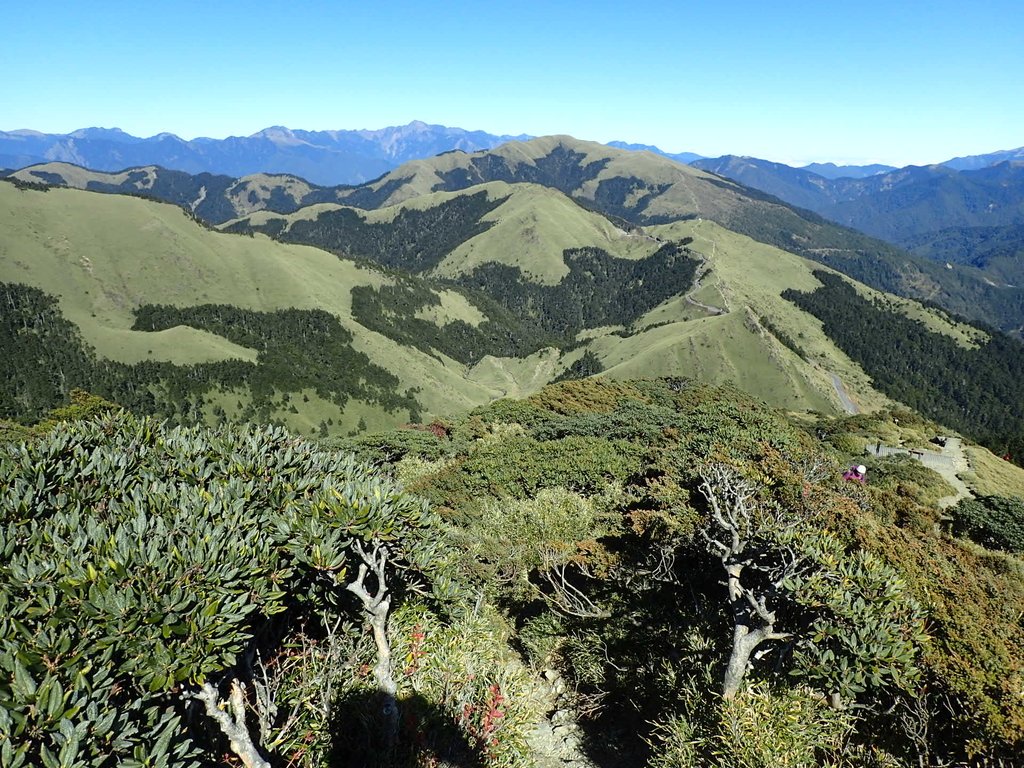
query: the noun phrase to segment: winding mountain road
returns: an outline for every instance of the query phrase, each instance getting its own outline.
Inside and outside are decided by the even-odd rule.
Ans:
[[[691,305],[696,306],[714,315],[726,314],[728,309],[718,307],[701,302],[693,297],[702,287],[701,281],[709,270],[707,257],[703,257],[701,262],[697,269],[696,274],[691,290],[684,295],[684,300]],[[712,247],[712,258],[716,257],[716,241],[710,240]]]
[[[835,373],[831,373],[831,379],[836,392],[845,411],[849,414],[855,414],[859,413],[859,409],[849,396],[840,378]]]

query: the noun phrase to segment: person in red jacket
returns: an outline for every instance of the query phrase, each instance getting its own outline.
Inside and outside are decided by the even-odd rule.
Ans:
[[[866,483],[866,467],[863,465],[857,465],[849,468],[843,475],[843,479],[849,481],[853,481],[862,483]]]

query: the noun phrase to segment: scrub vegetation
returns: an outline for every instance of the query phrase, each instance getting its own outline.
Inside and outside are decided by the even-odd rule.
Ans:
[[[555,384],[524,400],[499,400],[456,420],[353,438],[309,442],[277,428],[172,428],[80,394],[75,406],[18,435],[0,452],[1,514],[0,752],[6,765],[255,765],[381,765],[523,766],[539,758],[538,727],[548,712],[579,726],[574,756],[600,765],[703,766],[915,766],[1012,759],[1024,744],[1024,709],[1017,694],[1024,668],[1019,614],[1024,608],[1024,568],[1017,557],[1020,498],[962,503],[948,523],[934,505],[944,481],[918,464],[893,462],[865,485],[841,481],[859,421],[797,422],[739,392],[676,378],[617,382],[589,379]]]

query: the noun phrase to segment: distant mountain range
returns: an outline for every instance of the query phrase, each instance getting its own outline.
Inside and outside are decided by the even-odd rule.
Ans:
[[[86,128],[67,134],[47,134],[26,130],[0,132],[0,167],[15,169],[42,162],[63,161],[96,170],[115,171],[137,166],[154,165],[195,174],[204,172],[238,177],[256,173],[291,173],[318,184],[358,184],[377,177],[407,161],[427,157],[455,149],[470,151],[489,148],[523,136],[502,136],[414,121],[406,125],[373,130],[339,130],[317,131],[292,130],[278,125],[246,137],[229,137],[223,140],[200,138],[187,141],[166,132],[147,138],[134,137],[118,129]]]
[[[999,151],[982,155],[959,157],[941,163],[956,170],[975,170],[1008,161],[1015,162],[1024,162],[1024,146],[1015,149]]]
[[[645,144],[629,143],[621,141],[610,141],[607,145],[611,147],[632,151],[649,151],[677,161],[685,164],[689,164],[696,160],[702,159],[704,156],[692,152],[674,153],[666,152],[655,146]]]
[[[824,262],[883,290],[940,301],[950,309],[1014,332],[1021,328],[1024,303],[1014,292],[1024,281],[1024,165],[1018,160],[1024,148],[955,159],[946,164],[901,168],[821,164],[800,168],[749,157],[702,158],[692,153],[669,154],[652,145],[612,142],[606,146],[557,136],[528,140],[417,122],[373,131],[299,131],[276,126],[244,138],[183,140],[167,133],[141,140],[116,129],[88,128],[62,136],[23,131],[0,133],[0,165],[17,166],[35,158],[19,175],[24,180],[154,197],[186,207],[198,218],[218,224],[263,210],[286,214],[320,202],[369,209],[438,190],[455,190],[490,181],[531,182],[553,187],[585,204],[634,225],[656,224],[683,215],[708,217],[731,229]],[[906,257],[871,240],[852,246],[857,237],[848,231],[842,234],[778,204],[784,202],[905,249],[938,264],[892,265]],[[563,148],[528,163],[518,156],[528,146],[549,145],[553,139]],[[685,179],[688,166],[716,175],[694,188]],[[943,274],[946,263],[979,268],[978,273]],[[635,159],[640,172],[610,172],[624,165],[627,157]],[[764,227],[765,216],[793,225]],[[748,204],[727,201],[739,193]],[[744,186],[724,185],[725,178]],[[774,197],[765,200],[755,189]]]
[[[1024,282],[1024,240],[1019,236],[1024,226],[1024,160],[1007,158],[1024,157],[1024,149],[957,160],[963,171],[949,165],[911,166],[859,178],[828,178],[810,171],[754,158],[730,156],[695,161],[692,165],[770,194],[789,203],[814,212],[836,222],[911,250],[916,254],[942,262],[968,264],[982,268],[997,266],[998,280],[1018,284]]]
[[[67,134],[49,134],[31,130],[0,131],[0,168],[16,169],[51,161],[66,162],[95,170],[110,171],[153,165],[194,174],[205,173],[220,174],[235,178],[258,173],[288,173],[318,185],[360,184],[378,177],[404,163],[454,150],[473,151],[490,149],[509,141],[534,138],[527,135],[499,135],[414,121],[406,125],[370,130],[337,130],[311,131],[272,126],[249,136],[234,136],[223,139],[199,138],[185,140],[168,132],[142,139],[115,128],[83,128]],[[865,178],[897,169],[882,164],[838,166],[832,163],[813,163],[801,169],[826,179]],[[975,170],[1008,160],[1024,160],[1024,148],[975,156],[954,158],[941,164],[957,170]],[[648,151],[685,164],[718,163],[724,158],[709,159],[693,152],[669,153],[653,145],[612,141],[607,146],[632,151]],[[800,205],[792,199],[779,194],[782,199]],[[767,162],[749,158],[741,158],[756,163]]]
[[[897,169],[893,166],[879,164],[863,165],[845,165],[839,166],[833,163],[812,163],[802,167],[803,170],[831,179],[846,178],[862,178]]]

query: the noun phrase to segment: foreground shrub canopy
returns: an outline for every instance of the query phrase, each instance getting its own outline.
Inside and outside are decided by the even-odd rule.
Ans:
[[[66,424],[0,455],[0,765],[221,765],[229,744],[191,698],[201,686],[214,697],[245,683],[249,729],[271,764],[312,766],[431,765],[518,767],[537,757],[529,737],[542,709],[580,718],[580,747],[597,763],[641,765],[924,765],[1007,759],[1024,743],[1023,565],[1016,554],[985,549],[1014,539],[1019,499],[984,499],[956,510],[950,536],[933,501],[943,493],[931,471],[905,460],[880,463],[868,485],[843,483],[840,475],[863,439],[842,419],[807,426],[734,391],[673,379],[639,382],[574,381],[552,386],[523,402],[499,401],[461,419],[350,441],[375,471],[342,455],[346,440],[317,448],[274,429],[223,430],[173,429],[121,414]],[[409,480],[409,493],[384,477],[386,471]]]
[[[353,542],[385,542],[401,568],[425,574],[439,558],[435,539],[427,535],[435,522],[426,504],[346,456],[320,451],[278,429],[171,429],[123,414],[60,426],[38,441],[7,448],[0,458],[0,754],[2,765],[116,765],[182,763],[199,751],[196,732],[185,738],[183,692],[209,679],[218,680],[247,656],[272,651],[294,630],[278,616],[312,615],[322,605],[336,601],[350,564]]]

